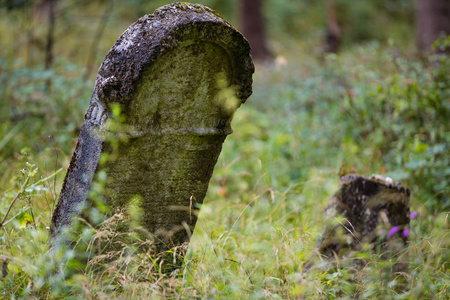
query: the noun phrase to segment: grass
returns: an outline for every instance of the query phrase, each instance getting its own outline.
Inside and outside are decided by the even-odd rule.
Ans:
[[[75,145],[94,81],[82,79],[83,69],[64,60],[62,51],[52,70],[44,70],[7,56],[0,60],[0,221],[5,219],[0,229],[0,298],[221,298],[316,299],[449,299],[450,226],[449,215],[450,139],[448,120],[450,116],[450,60],[446,56],[417,59],[395,46],[385,47],[374,42],[347,50],[339,55],[331,55],[320,61],[305,54],[289,53],[276,64],[256,67],[253,96],[237,111],[232,125],[235,132],[227,138],[217,164],[188,249],[174,249],[158,256],[152,255],[152,247],[138,226],[124,231],[132,222],[125,211],[114,211],[105,219],[100,206],[90,212],[89,221],[81,219],[77,224],[76,246],[49,250],[48,225]],[[379,254],[357,253],[364,262],[364,268],[338,266],[334,269],[302,271],[321,235],[323,208],[338,186],[340,174],[355,172],[368,176],[375,173],[382,173],[412,189],[411,209],[419,214],[411,223],[408,251],[409,269],[404,286],[392,269],[395,260],[382,260]],[[91,189],[101,196],[103,177],[99,176]],[[187,250],[184,260],[179,254]]]
[[[65,172],[56,173],[61,167],[67,168],[77,133],[71,125],[61,131],[68,137],[46,141],[38,132],[50,129],[39,118],[2,123],[3,133],[11,133],[12,139],[4,134],[3,140],[1,189],[2,193],[1,214],[5,213],[13,199],[17,199],[1,232],[0,257],[8,260],[7,274],[0,283],[4,298],[17,297],[59,298],[64,297],[101,298],[105,297],[214,298],[284,298],[327,299],[364,297],[370,299],[400,299],[423,298],[448,299],[450,245],[448,213],[442,209],[446,203],[426,205],[433,197],[433,190],[421,193],[416,191],[437,179],[410,175],[402,181],[412,189],[411,208],[420,215],[411,222],[408,281],[402,289],[391,272],[394,261],[383,261],[379,256],[362,254],[366,265],[363,269],[341,268],[303,272],[303,267],[309,258],[321,233],[322,212],[328,198],[337,188],[340,173],[353,169],[365,175],[379,172],[381,167],[394,174],[404,170],[385,153],[403,137],[398,135],[386,151],[376,148],[388,140],[379,141],[375,131],[369,134],[351,131],[367,125],[355,122],[346,97],[349,88],[366,101],[377,84],[385,84],[379,72],[385,67],[390,77],[410,75],[396,73],[379,58],[385,50],[368,47],[356,52],[330,58],[323,64],[298,62],[288,57],[289,66],[273,66],[259,67],[255,78],[254,94],[237,113],[233,122],[234,133],[226,140],[182,268],[168,272],[163,269],[167,261],[183,259],[173,251],[158,257],[150,256],[151,245],[134,233],[136,229],[123,233],[115,229],[123,222],[128,222],[125,212],[118,212],[105,220],[99,218],[99,227],[80,226],[77,248],[50,252],[47,243],[47,227]],[[76,109],[65,122],[75,123],[85,108],[76,101],[88,101],[74,96],[74,101],[49,113],[49,121],[58,123],[61,109]],[[37,101],[51,101],[53,96],[44,93]],[[29,131],[17,124],[40,126]],[[117,245],[117,250],[104,250],[107,244]],[[422,179],[424,186],[408,185]],[[62,76],[61,88],[68,84]],[[383,114],[372,107],[372,114]],[[101,190],[101,179],[94,189]],[[405,118],[405,127],[413,125]],[[25,189],[20,193],[21,187],[26,180]],[[28,109],[24,104],[17,108]],[[366,68],[377,65],[379,69]]]

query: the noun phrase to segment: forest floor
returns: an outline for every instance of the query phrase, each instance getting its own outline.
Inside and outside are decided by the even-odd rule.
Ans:
[[[98,226],[80,226],[77,246],[51,252],[47,242],[50,219],[73,152],[93,88],[93,81],[83,78],[84,68],[58,56],[53,68],[29,67],[20,59],[0,58],[0,222],[0,257],[1,263],[0,298],[184,298],[355,299],[449,299],[450,263],[450,154],[450,57],[433,55],[419,60],[395,45],[385,46],[373,42],[318,59],[292,53],[280,56],[271,64],[257,66],[254,78],[254,93],[235,115],[232,125],[234,133],[226,139],[182,267],[166,272],[163,259],[181,259],[175,251],[167,252],[165,258],[152,256],[144,251],[147,242],[131,231],[125,236],[113,230],[128,219],[120,210],[106,220],[98,218]],[[411,209],[417,216],[411,220],[408,246],[409,270],[407,274],[396,274],[392,268],[396,260],[383,260],[380,253],[356,253],[363,263],[363,268],[340,267],[302,271],[321,235],[323,210],[329,197],[337,190],[340,175],[356,173],[366,176],[377,174],[388,176],[411,190]],[[100,198],[102,178],[97,178],[92,189]],[[105,250],[111,242],[121,246],[116,250]]]

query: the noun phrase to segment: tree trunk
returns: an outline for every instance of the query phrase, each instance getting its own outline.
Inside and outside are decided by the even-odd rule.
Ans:
[[[434,42],[434,41],[440,37],[447,37],[450,33],[450,0],[417,0],[417,22],[416,26],[417,42],[417,49],[419,53],[432,52],[431,46]],[[450,54],[450,50],[448,47],[445,52]],[[443,52],[440,49],[436,49],[436,52]]]
[[[52,66],[53,62],[53,47],[54,41],[55,19],[55,13],[54,9],[55,3],[56,0],[47,0],[46,3],[48,11],[48,28],[46,41],[45,54],[45,68],[49,70]]]
[[[105,10],[100,20],[90,48],[88,59],[86,65],[84,76],[85,79],[89,78],[90,75],[92,70],[95,63],[95,59],[97,52],[98,45],[102,37],[107,24],[108,20],[111,15],[111,12],[113,8],[113,2],[112,1],[105,4],[106,5]]]
[[[262,14],[262,0],[239,0],[239,19],[240,27],[241,31],[244,36],[249,42],[252,48],[251,53],[253,60],[259,62],[267,60],[271,57],[266,45],[265,34],[264,22]]]
[[[328,0],[326,4],[326,30],[323,53],[337,53],[340,45],[341,39],[341,30],[337,18],[336,13],[335,0]]]

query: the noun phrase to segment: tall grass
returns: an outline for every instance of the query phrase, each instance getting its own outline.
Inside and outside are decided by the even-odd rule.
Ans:
[[[233,121],[234,133],[227,138],[217,165],[190,244],[184,259],[179,254],[187,249],[173,249],[159,256],[154,255],[151,244],[142,235],[139,228],[133,227],[126,211],[111,212],[106,220],[98,208],[90,219],[79,219],[75,245],[50,251],[47,241],[50,217],[62,183],[64,172],[56,173],[61,167],[67,169],[90,94],[90,84],[78,78],[81,70],[61,62],[54,73],[24,67],[17,69],[3,62],[0,123],[0,219],[4,217],[13,200],[17,198],[0,233],[0,257],[3,265],[0,283],[0,298],[197,298],[334,299],[338,298],[397,299],[448,299],[450,248],[448,210],[450,206],[448,183],[450,174],[449,153],[449,135],[450,62],[448,57],[431,57],[424,61],[409,58],[394,48],[383,49],[376,43],[338,55],[330,55],[322,62],[299,62],[293,57],[278,60],[278,64],[258,67],[255,77],[254,94],[237,112]],[[337,189],[340,175],[352,171],[365,175],[384,173],[412,189],[411,210],[420,213],[411,222],[410,242],[408,246],[409,268],[406,285],[402,287],[392,268],[396,261],[383,259],[377,254],[358,253],[365,263],[364,267],[303,270],[320,236],[323,209],[329,196]],[[100,194],[102,178],[98,178],[92,189]],[[53,77],[51,90],[45,87],[47,77]]]

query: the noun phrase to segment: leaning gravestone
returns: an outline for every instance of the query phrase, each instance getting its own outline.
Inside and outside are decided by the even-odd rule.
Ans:
[[[405,271],[407,267],[406,245],[408,241],[410,214],[409,200],[410,190],[395,182],[390,178],[386,178],[379,175],[374,175],[369,178],[353,174],[349,174],[341,178],[339,189],[329,200],[324,212],[324,224],[321,238],[311,259],[305,266],[305,270],[309,269],[315,264],[323,268],[328,268],[334,264],[337,258],[343,266],[346,258],[353,264],[353,255],[355,251],[363,251],[363,245],[370,245],[370,251],[380,251],[384,259],[393,258],[398,260],[394,267],[394,271]],[[319,255],[323,263],[317,263]]]
[[[141,223],[149,232],[162,235],[171,246],[188,241],[196,223],[196,208],[204,199],[213,170],[226,136],[232,132],[230,124],[234,112],[252,93],[252,75],[254,68],[250,55],[250,46],[241,34],[212,10],[202,5],[183,3],[174,3],[157,9],[153,14],[142,17],[124,32],[108,53],[98,72],[94,89],[76,147],[52,219],[51,233],[56,236],[69,224],[72,217],[80,213],[80,208],[86,203],[93,175],[103,169],[107,175],[106,192],[107,204],[113,208],[124,206],[136,195],[141,198],[140,206],[142,211]],[[128,142],[119,145],[116,151],[115,159],[103,165],[99,164],[100,155],[111,150],[105,141],[106,134],[121,134],[127,136]],[[115,132],[108,125],[112,115],[110,106],[114,103],[120,105],[125,121],[123,132]]]

